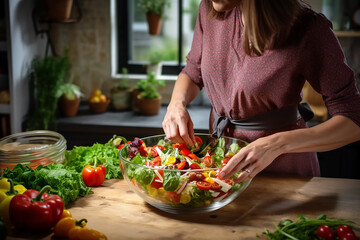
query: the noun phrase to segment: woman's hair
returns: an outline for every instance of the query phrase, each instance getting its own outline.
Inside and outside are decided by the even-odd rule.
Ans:
[[[249,55],[257,55],[259,56],[263,54],[265,50],[277,49],[286,44],[290,37],[290,35],[295,24],[298,20],[304,10],[310,7],[302,0],[241,0],[240,7],[244,22],[244,28],[243,32],[245,53]],[[221,19],[224,17],[224,13],[220,13],[215,11],[210,1],[208,3],[208,16],[211,18]]]

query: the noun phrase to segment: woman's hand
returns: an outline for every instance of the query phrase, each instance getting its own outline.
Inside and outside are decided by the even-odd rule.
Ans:
[[[166,115],[165,116],[162,125],[167,138],[173,142],[179,143],[184,142],[188,145],[193,146],[196,141],[195,140],[193,127],[193,123],[188,112],[186,108],[183,104],[179,103],[170,103],[168,106]]]
[[[221,170],[220,175],[222,179],[226,179],[230,177],[241,170],[242,170],[241,174],[234,180],[237,183],[253,178],[266,167],[271,164],[273,160],[281,154],[280,149],[276,143],[274,144],[272,137],[268,135],[268,137],[259,138],[245,147],[244,147],[235,155],[231,159],[225,167]]]

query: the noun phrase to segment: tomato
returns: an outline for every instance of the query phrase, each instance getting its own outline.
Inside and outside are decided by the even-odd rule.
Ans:
[[[346,225],[340,225],[339,227],[338,225],[336,232],[339,237],[340,237],[346,234],[346,233],[350,233],[354,234],[353,230],[348,226]]]
[[[229,157],[225,157],[225,158],[221,160],[221,163],[222,167],[226,166],[228,162],[229,162],[231,158]]]
[[[121,144],[116,148],[120,149],[126,144]]]
[[[216,182],[214,182],[211,186],[211,190],[216,191],[220,190],[221,189],[221,185],[220,185]]]
[[[181,195],[180,195],[175,192],[167,192],[166,194],[166,198],[172,202],[175,203],[179,203],[180,201]]]
[[[182,149],[187,148],[186,143],[178,143],[171,145],[174,147],[172,148],[177,148],[181,150]]]
[[[158,156],[156,157],[152,160],[146,163],[147,166],[152,167],[156,166],[160,166],[162,165],[161,162],[161,158]]]
[[[197,181],[196,184],[199,189],[204,190],[208,190],[210,189],[212,184],[208,182],[204,181]]]
[[[191,153],[187,156],[194,160],[197,160],[197,156],[195,154]]]
[[[340,235],[340,240],[358,240],[358,239],[355,235],[354,233],[348,232],[346,233],[341,236]]]
[[[184,169],[185,166],[187,162],[188,161],[185,160],[181,161],[181,162],[177,164],[177,167],[179,170]]]
[[[192,169],[201,169],[201,168],[198,164],[194,163],[192,163],[189,167]]]
[[[213,162],[211,156],[207,156],[203,158],[202,163],[204,163],[205,167],[209,168],[210,167],[211,167]]]
[[[201,138],[197,136],[195,136],[195,138],[196,142],[199,147],[203,144],[203,142]]]
[[[148,153],[145,149],[145,147],[143,144],[141,147],[140,145],[139,151],[141,156],[146,157],[147,157]]]
[[[189,149],[185,148],[184,148],[180,150],[180,154],[185,155],[183,156],[187,156],[192,153],[191,152]]]
[[[149,154],[154,157],[157,157],[158,155],[158,153],[154,147],[145,147],[144,150]]]
[[[165,147],[161,145],[155,145],[154,148],[157,147],[162,151],[163,150],[165,150]]]
[[[159,180],[159,176],[158,178],[156,175],[154,179],[150,185],[155,188],[158,189],[161,187],[163,187],[163,183],[161,182],[159,182],[160,178]],[[156,181],[157,179],[158,181]]]
[[[190,172],[189,177],[189,181],[201,181],[205,180],[206,177],[201,173],[199,172]]]
[[[326,240],[331,240],[335,239],[334,233],[331,228],[327,225],[322,225],[318,227],[317,232],[318,237],[319,237]]]

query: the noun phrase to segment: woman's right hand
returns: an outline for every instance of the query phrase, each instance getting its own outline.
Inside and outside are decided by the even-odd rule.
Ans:
[[[173,103],[171,102],[168,106],[166,114],[162,123],[163,129],[168,139],[173,142],[180,143],[185,142],[187,145],[192,146],[196,143],[194,135],[193,123],[187,110],[185,106],[180,102]]]

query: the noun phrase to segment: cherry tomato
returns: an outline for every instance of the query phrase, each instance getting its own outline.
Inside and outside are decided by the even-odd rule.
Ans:
[[[155,176],[155,177],[151,184],[150,185],[155,188],[158,189],[161,187],[163,187],[163,183],[158,181],[160,180],[159,177]]]
[[[180,154],[185,155],[183,156],[187,156],[192,153],[191,152],[189,149],[185,148],[184,148],[180,150]]]
[[[211,156],[207,156],[203,158],[202,163],[204,163],[205,167],[210,168],[211,167],[213,162]]]
[[[340,240],[358,240],[358,239],[355,235],[354,233],[348,232],[346,233],[341,236],[340,235]]]
[[[221,189],[221,185],[220,185],[216,182],[214,182],[211,186],[211,190],[216,191],[220,190]]]
[[[196,142],[199,147],[203,144],[203,142],[201,138],[197,136],[195,136],[195,138]]]
[[[181,161],[181,162],[177,164],[177,168],[180,170],[184,168],[187,162],[188,161],[185,160]]]
[[[156,166],[160,166],[162,165],[161,163],[161,159],[159,156],[150,161],[146,163],[147,166],[152,167]]]
[[[154,157],[157,157],[158,155],[158,153],[154,147],[145,147],[144,149],[148,154],[149,156],[149,154]]]
[[[223,168],[225,165],[227,165],[227,164],[230,160],[232,158],[228,157],[225,157],[225,158],[221,160],[221,164]]]
[[[192,169],[201,169],[201,168],[198,164],[194,163],[192,163],[189,167]]]
[[[350,233],[354,234],[353,230],[348,226],[346,225],[340,225],[339,227],[338,225],[336,232],[339,237],[340,237],[346,234],[346,233]]]
[[[146,157],[147,157],[148,153],[145,149],[145,147],[143,144],[141,147],[140,145],[139,151],[141,156]]]
[[[197,156],[195,154],[191,153],[187,156],[194,160],[197,160]]]
[[[174,147],[172,148],[177,148],[181,150],[182,149],[187,148],[186,143],[178,143],[171,145]]]
[[[175,192],[167,192],[166,194],[166,198],[172,202],[175,203],[179,203],[180,201],[181,196]]]
[[[199,189],[204,190],[208,190],[210,189],[212,184],[208,182],[204,181],[197,181],[196,184]]]
[[[318,237],[319,237],[326,240],[333,240],[335,238],[334,233],[331,228],[327,225],[322,225],[318,227],[317,232]]]
[[[189,181],[202,181],[206,178],[202,173],[198,172],[191,172],[189,175]]]
[[[126,144],[121,144],[116,148],[120,149]]]
[[[165,150],[165,147],[161,145],[155,145],[154,148],[157,147],[162,151],[163,150]]]

